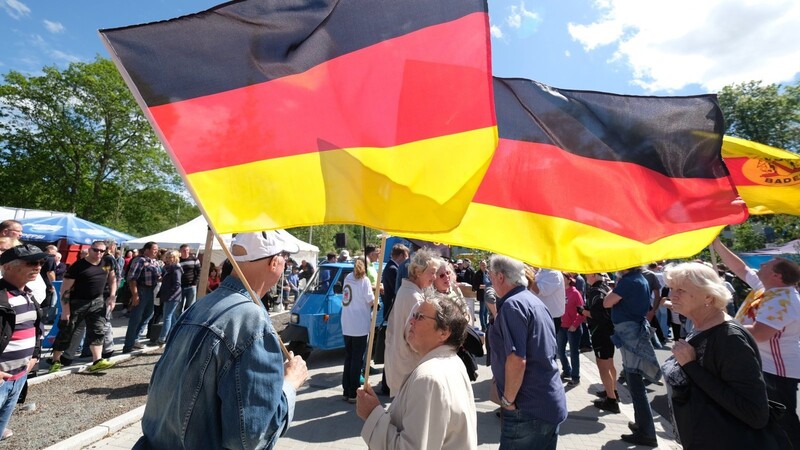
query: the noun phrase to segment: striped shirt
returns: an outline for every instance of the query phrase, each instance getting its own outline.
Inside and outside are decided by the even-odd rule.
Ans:
[[[9,343],[0,357],[0,371],[5,372],[12,376],[6,380],[16,380],[22,378],[26,372],[27,366],[32,357],[37,341],[35,324],[37,316],[36,307],[29,289],[22,291],[10,286],[7,282],[3,282],[0,287],[7,290],[8,294],[9,304],[16,314],[15,328]]]
[[[750,325],[759,322],[779,331],[770,340],[757,342],[763,365],[763,371],[781,377],[800,379],[800,297],[796,288],[792,287],[779,287],[766,290],[758,300],[751,303],[745,302],[742,307],[750,306],[750,313],[741,318],[741,324]],[[744,281],[756,292],[764,288],[755,270],[749,268]]]

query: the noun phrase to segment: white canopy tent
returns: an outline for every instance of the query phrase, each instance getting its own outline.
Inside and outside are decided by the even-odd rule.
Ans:
[[[156,242],[160,248],[169,248],[178,249],[182,244],[186,244],[199,253],[205,251],[205,245],[208,229],[208,223],[202,215],[191,221],[177,227],[127,242],[125,247],[134,248],[149,242]],[[300,240],[284,230],[277,230],[285,240],[296,243],[300,249],[299,253],[291,255],[298,262],[303,259],[315,262],[319,251],[318,247]],[[226,258],[216,239],[214,239],[212,248],[211,261],[217,264],[223,262]],[[232,234],[222,234],[223,241],[229,246],[232,238]]]

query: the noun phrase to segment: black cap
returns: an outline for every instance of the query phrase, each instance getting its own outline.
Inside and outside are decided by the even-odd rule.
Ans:
[[[25,261],[37,261],[46,258],[49,254],[41,251],[40,248],[30,244],[26,244],[22,245],[16,246],[8,250],[4,251],[0,257],[0,266],[16,260],[21,259]]]

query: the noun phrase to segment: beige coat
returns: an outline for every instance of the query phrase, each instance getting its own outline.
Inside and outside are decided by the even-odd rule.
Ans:
[[[403,279],[401,286],[397,293],[389,319],[386,332],[384,374],[392,396],[397,395],[406,378],[418,364],[421,358],[418,354],[411,349],[406,340],[409,324],[409,318],[414,308],[424,300],[423,291],[414,283],[407,279]]]
[[[387,410],[376,407],[367,419],[360,434],[370,449],[377,450],[403,449],[416,450],[468,450],[477,448],[477,418],[473,392],[463,364],[452,347],[444,344],[429,352],[410,375]]]

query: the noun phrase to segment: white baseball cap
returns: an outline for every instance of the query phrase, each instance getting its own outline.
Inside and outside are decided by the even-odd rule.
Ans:
[[[234,260],[238,262],[248,262],[273,256],[283,252],[294,253],[299,252],[299,246],[295,243],[285,240],[280,234],[275,231],[261,231],[263,232],[243,233],[237,234],[233,239],[231,245],[231,250],[233,254],[233,247],[238,246],[244,249],[245,254],[239,255],[234,254]]]

